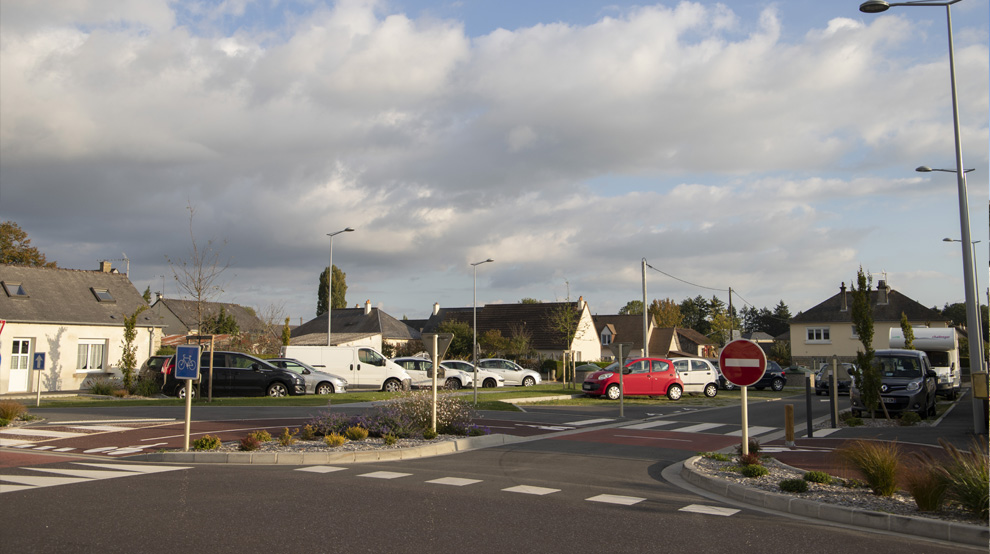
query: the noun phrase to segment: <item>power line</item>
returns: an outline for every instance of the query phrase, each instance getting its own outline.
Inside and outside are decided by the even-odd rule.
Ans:
[[[704,289],[722,292],[729,292],[729,289],[725,289],[715,288],[697,284],[677,277],[669,274],[665,272],[654,267],[647,262],[646,261],[646,266],[666,276],[689,285]]]

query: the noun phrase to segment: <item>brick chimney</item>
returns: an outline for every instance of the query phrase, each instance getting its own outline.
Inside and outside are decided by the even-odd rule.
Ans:
[[[104,273],[111,273],[111,269],[112,269],[110,261],[101,261],[100,263],[99,270]]]
[[[848,311],[848,304],[846,292],[846,287],[844,282],[842,282],[840,288],[840,311],[844,312]]]
[[[889,302],[889,294],[890,288],[887,284],[885,280],[879,280],[877,287],[877,305],[887,305]]]
[[[367,299],[364,307],[364,311],[365,315],[370,315],[371,311],[371,307],[370,298],[368,301]]]

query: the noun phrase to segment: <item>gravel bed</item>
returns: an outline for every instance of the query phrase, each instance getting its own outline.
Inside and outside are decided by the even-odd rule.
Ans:
[[[399,439],[392,445],[385,445],[383,439],[370,437],[360,441],[347,441],[343,445],[335,447],[328,447],[322,439],[311,441],[298,440],[290,446],[283,446],[276,440],[263,442],[254,452],[289,452],[312,453],[326,453],[383,450],[395,450],[452,441],[466,437],[453,435],[440,435],[431,440],[413,438]],[[224,442],[216,452],[241,452],[239,441]]]
[[[741,484],[752,488],[780,494],[792,494],[803,499],[824,503],[871,511],[986,526],[988,522],[970,514],[957,504],[947,502],[938,513],[919,511],[912,497],[900,491],[889,497],[881,497],[873,495],[869,488],[848,488],[838,484],[827,485],[809,482],[809,490],[804,493],[787,493],[780,490],[779,484],[783,479],[803,478],[804,472],[794,470],[771,458],[765,459],[764,465],[769,471],[769,475],[753,478],[744,477],[735,469],[737,465],[735,461],[723,462],[702,457],[695,462],[696,469],[703,474]],[[843,483],[842,479],[835,478],[837,483]]]

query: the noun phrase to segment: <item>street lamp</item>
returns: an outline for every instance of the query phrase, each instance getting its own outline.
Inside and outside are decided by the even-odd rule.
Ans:
[[[327,323],[328,327],[327,338],[327,346],[331,346],[331,322],[332,300],[333,263],[332,265],[333,240],[333,236],[346,232],[354,232],[353,228],[348,227],[336,232],[327,234],[330,238],[330,244],[329,265],[328,269],[329,273],[328,280],[327,305]]]
[[[978,294],[975,283],[975,268],[972,248],[965,247],[972,244],[968,203],[968,193],[961,146],[958,100],[955,73],[951,13],[951,6],[962,0],[933,1],[929,0],[916,0],[907,2],[889,3],[883,0],[869,0],[860,5],[860,11],[867,13],[879,13],[896,6],[922,7],[935,6],[944,6],[946,10],[950,78],[955,146],[955,155],[961,235],[967,320],[967,329],[979,329],[979,316],[977,306]],[[969,340],[969,347],[972,375],[973,369],[973,360],[982,359],[982,336],[977,335],[975,340]],[[974,432],[979,434],[986,431],[974,425]],[[974,424],[977,419],[974,412]]]
[[[982,327],[982,313],[978,320],[978,326],[976,329],[976,334],[981,337],[983,336]],[[947,237],[942,239],[943,242],[963,242],[959,240]],[[980,365],[981,363],[980,371],[983,371],[987,368],[982,365],[985,361],[981,353],[980,360]],[[975,244],[982,242],[980,241],[973,241],[971,247],[975,250]],[[979,290],[978,277],[977,275],[975,284],[978,291]],[[977,308],[979,312],[979,300],[977,297]],[[971,169],[966,171],[972,171]],[[975,259],[975,252],[974,257]],[[972,359],[971,364],[972,366]]]
[[[473,382],[474,384],[474,404],[477,405],[478,399],[478,383],[477,366],[478,362],[477,355],[477,266],[486,263],[495,261],[490,258],[483,261],[469,264],[473,267],[474,273],[474,287],[473,310],[473,340],[472,357],[474,368]]]

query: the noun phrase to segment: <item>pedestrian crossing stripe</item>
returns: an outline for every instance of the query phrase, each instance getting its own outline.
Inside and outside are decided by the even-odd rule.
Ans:
[[[0,475],[0,493],[14,492],[24,490],[94,481],[113,478],[190,469],[190,466],[170,466],[86,463],[73,463],[73,465],[97,468],[102,468],[98,470],[65,468],[36,468],[28,467],[23,469],[30,471],[55,474],[59,476],[39,475]]]
[[[700,433],[711,432],[708,434],[722,434],[726,436],[741,436],[742,432],[741,428],[735,428],[734,430],[723,433],[720,431],[714,431],[720,428],[732,428],[737,426],[720,423],[701,423],[681,422],[670,420],[663,420],[661,421],[653,421],[628,425],[620,427],[621,429],[638,430],[647,430],[662,427],[664,428],[660,430],[682,433]],[[775,427],[753,426],[748,427],[748,436],[756,436],[779,430],[780,429]],[[668,428],[673,425],[686,425],[682,427]]]

